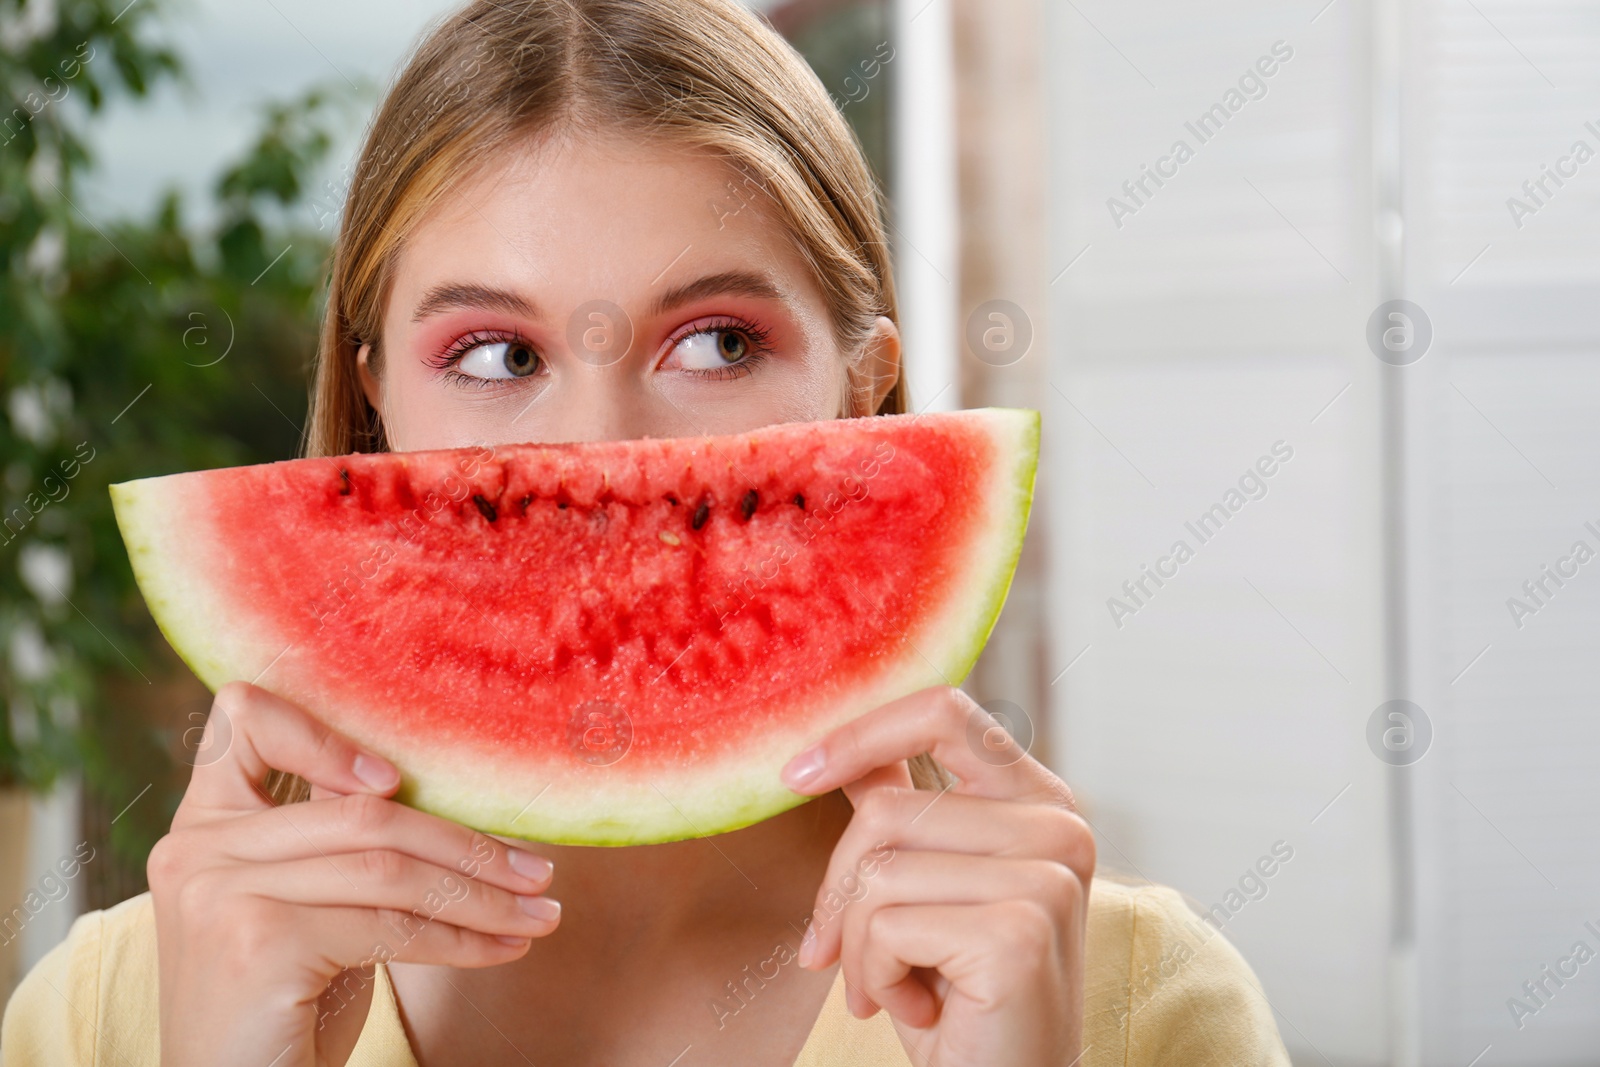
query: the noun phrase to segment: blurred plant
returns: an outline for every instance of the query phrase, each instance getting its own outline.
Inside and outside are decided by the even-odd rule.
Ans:
[[[163,0],[0,0],[0,447],[0,784],[47,790],[62,773],[82,772],[87,791],[109,814],[142,797],[110,826],[109,846],[126,870],[140,872],[149,848],[167,827],[187,778],[172,733],[192,732],[193,680],[179,708],[161,708],[185,673],[151,620],[136,588],[106,486],[137,477],[287,458],[297,453],[337,189],[329,180],[317,194],[307,187],[330,149],[335,106],[357,102],[350,95],[319,90],[267,108],[255,144],[218,178],[205,232],[186,222],[180,197],[169,192],[149,218],[92,218],[80,188],[96,164],[89,146],[95,117],[120,98],[145,98],[165,83],[187,84],[181,59],[160,40]],[[856,0],[793,35],[828,86],[838,88],[885,37],[882,0]],[[846,110],[880,175],[885,162],[883,93],[873,93]]]
[[[0,592],[0,783],[44,790],[63,772],[82,771],[87,789],[119,807],[155,782],[155,794],[113,827],[112,849],[136,870],[168,823],[184,781],[149,711],[162,682],[183,673],[142,604],[112,512],[107,487],[112,482],[179,471],[288,458],[298,449],[328,238],[293,220],[307,183],[330,147],[331,95],[321,90],[268,108],[254,145],[220,176],[214,191],[216,223],[203,233],[185,223],[179,195],[169,191],[148,219],[93,219],[84,213],[80,184],[95,164],[88,145],[94,117],[117,97],[143,98],[164,81],[184,82],[181,60],[157,39],[162,12],[159,0],[60,0],[0,0],[0,254]]]
[[[886,93],[877,81],[893,59],[890,12],[886,0],[792,0],[768,10],[768,20],[785,35],[809,63],[858,136],[867,159],[880,181],[889,181],[890,152],[888,142],[889,107]]]

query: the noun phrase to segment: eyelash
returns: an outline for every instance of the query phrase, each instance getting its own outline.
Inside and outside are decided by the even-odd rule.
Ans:
[[[429,364],[443,372],[443,377],[454,384],[479,388],[498,386],[506,383],[505,379],[488,379],[462,373],[454,369],[456,363],[475,348],[488,344],[505,343],[521,344],[533,349],[532,345],[516,332],[490,331],[473,331],[455,340],[442,352],[427,358]]]
[[[670,347],[675,348],[685,340],[703,333],[740,332],[751,342],[751,352],[738,363],[712,369],[688,369],[687,373],[709,380],[730,380],[749,375],[772,354],[772,336],[769,330],[752,321],[729,317],[723,317],[674,337]],[[444,372],[444,377],[450,382],[481,388],[504,384],[504,379],[488,379],[462,373],[454,369],[456,363],[475,348],[488,344],[509,343],[533,346],[517,332],[474,331],[455,340],[442,352],[426,359],[430,365]]]
[[[751,343],[751,352],[738,363],[712,369],[690,369],[686,372],[707,380],[730,380],[749,375],[773,353],[771,331],[751,321],[729,317],[722,317],[711,322],[703,324],[674,338],[671,347],[675,347],[691,337],[705,333],[738,332],[744,334]]]

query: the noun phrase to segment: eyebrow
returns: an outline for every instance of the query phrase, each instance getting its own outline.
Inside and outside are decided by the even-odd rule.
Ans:
[[[536,304],[513,291],[499,287],[467,283],[447,283],[430,288],[413,311],[413,323],[445,311],[464,309],[480,309],[493,310],[530,319],[542,317]],[[784,292],[771,278],[759,272],[744,270],[730,270],[709,275],[672,287],[655,299],[648,312],[652,317],[666,313],[691,302],[712,296],[731,295],[770,300],[784,300]]]
[[[418,322],[445,311],[463,309],[475,309],[494,310],[531,319],[541,317],[536,305],[512,291],[496,287],[474,284],[448,283],[430,288],[414,310],[412,322]]]
[[[734,295],[767,300],[781,301],[785,294],[768,276],[757,272],[744,270],[730,270],[706,276],[674,287],[661,294],[649,309],[652,316],[660,315],[692,302],[709,296]]]

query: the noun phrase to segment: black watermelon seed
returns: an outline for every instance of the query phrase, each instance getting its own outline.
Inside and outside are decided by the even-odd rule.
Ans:
[[[497,517],[497,511],[494,505],[485,499],[482,495],[474,494],[472,498],[480,513],[491,523],[495,522]]]
[[[709,504],[703,501],[697,508],[692,517],[691,525],[694,530],[698,531],[704,526],[709,517]]]
[[[747,521],[751,518],[758,505],[758,492],[754,489],[750,489],[743,497],[740,505],[742,517]]]
[[[350,480],[348,470],[340,467],[339,472],[341,480],[341,487],[339,491],[339,495],[344,496],[350,494],[351,490]]]
[[[796,494],[793,499],[793,503],[802,510],[805,510],[805,498],[803,494]]]
[[[567,502],[563,501],[557,504],[558,509],[562,510],[566,510],[569,506]]]
[[[668,494],[665,498],[671,506],[675,507],[679,506],[680,502],[676,496]]]
[[[527,509],[533,498],[531,494],[521,497],[519,504],[522,513],[526,514]]]

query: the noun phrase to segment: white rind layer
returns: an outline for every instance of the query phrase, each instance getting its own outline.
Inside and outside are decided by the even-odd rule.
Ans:
[[[986,409],[933,417],[975,420],[996,445],[997,462],[983,509],[991,518],[962,553],[965,566],[943,603],[928,615],[875,680],[853,689],[825,715],[774,726],[720,759],[638,776],[625,755],[608,766],[589,766],[567,756],[545,761],[524,752],[502,760],[490,752],[465,762],[458,751],[366,733],[374,709],[319,709],[314,665],[300,663],[288,637],[263,631],[251,615],[223,601],[220,583],[207,576],[246,563],[226,559],[189,474],[155,478],[111,486],[114,509],[142,592],[161,630],[199,678],[214,691],[233,679],[256,683],[323,716],[353,740],[393,760],[404,774],[399,798],[417,807],[488,832],[555,843],[623,845],[669,841],[738,829],[798,805],[806,799],[782,786],[777,773],[788,759],[829,730],[897,697],[928,687],[959,684],[971,670],[1002,608],[1023,543],[1037,466],[1040,416],[1034,411]]]
[[[238,611],[222,594],[224,586],[209,576],[239,563],[224,558],[224,540],[215,534],[208,515],[198,506],[191,475],[170,475],[109,486],[113,507],[140,591],[164,636],[192,670],[213,692],[231,680],[256,681],[290,643],[263,629],[255,616]]]

